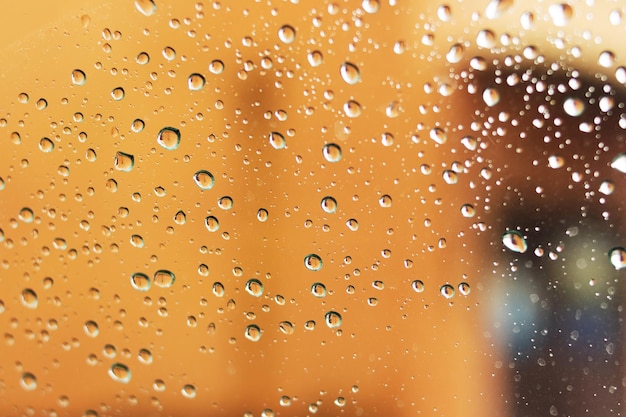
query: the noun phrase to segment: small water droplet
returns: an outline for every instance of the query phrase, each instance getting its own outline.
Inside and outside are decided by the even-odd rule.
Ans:
[[[465,204],[461,206],[461,212],[462,216],[467,218],[471,218],[475,216],[476,212],[475,208],[470,204]]]
[[[142,132],[145,126],[145,122],[143,120],[139,119],[135,119],[132,123],[131,126],[131,130],[135,133],[137,133]]]
[[[163,57],[168,61],[173,61],[176,57],[176,52],[174,49],[174,48],[168,46],[164,48],[162,52]]]
[[[338,206],[337,202],[334,198],[330,196],[325,196],[321,201],[321,207],[323,211],[329,214],[332,214],[336,212]]]
[[[462,60],[465,49],[462,45],[457,43],[457,44],[452,45],[446,55],[446,60],[450,63],[457,63],[461,61]]]
[[[40,98],[36,103],[35,105],[38,110],[43,110],[47,108],[48,104],[47,100],[43,98]]]
[[[182,225],[186,223],[186,215],[183,210],[179,210],[174,216],[174,222],[179,225]]]
[[[144,292],[149,290],[151,286],[151,282],[149,277],[145,274],[140,272],[131,274],[130,279],[131,286],[136,290]]]
[[[55,147],[54,142],[50,139],[46,137],[44,137],[40,140],[39,144],[39,148],[42,152],[49,153],[53,151]]]
[[[342,316],[338,313],[334,311],[330,311],[325,314],[325,322],[328,327],[332,329],[340,327],[342,324]]]
[[[99,333],[99,329],[98,324],[94,321],[90,320],[84,323],[83,329],[86,335],[93,338],[97,337]]]
[[[131,378],[131,373],[129,369],[126,365],[119,363],[114,363],[110,368],[108,372],[109,375],[114,381],[122,383],[128,383]]]
[[[446,132],[442,129],[438,127],[431,129],[429,133],[429,137],[435,142],[440,145],[446,143],[447,141],[447,136]]]
[[[307,269],[313,271],[318,271],[322,268],[323,264],[321,257],[316,254],[310,254],[304,257],[304,264]]]
[[[351,231],[355,232],[358,230],[359,226],[358,221],[355,219],[349,219],[346,221],[346,225]]]
[[[360,79],[360,72],[357,66],[349,62],[344,62],[340,68],[340,73],[343,80],[348,84],[353,85],[357,83]]]
[[[111,97],[116,101],[120,101],[120,100],[124,99],[125,95],[125,90],[121,87],[116,87],[118,88],[114,88],[111,93]]]
[[[216,232],[219,230],[220,226],[219,222],[217,218],[213,216],[207,216],[205,219],[205,226],[209,232]]]
[[[152,363],[153,361],[153,357],[151,352],[147,349],[140,349],[138,353],[138,360],[142,363],[148,365]]]
[[[465,296],[469,295],[471,289],[469,284],[465,282],[462,282],[458,284],[458,289],[461,294]]]
[[[196,73],[192,73],[188,78],[188,86],[189,90],[194,91],[199,91],[203,89],[205,85],[205,79],[203,75]]]
[[[244,335],[245,335],[246,339],[255,342],[259,341],[261,339],[262,333],[260,327],[254,324],[251,324],[246,327]]]
[[[392,205],[392,198],[388,195],[384,194],[386,195],[382,195],[379,199],[379,205],[384,208],[390,208]]]
[[[548,166],[553,169],[557,169],[563,167],[565,163],[565,162],[564,158],[559,155],[552,155],[548,157]]]
[[[134,157],[133,155],[117,151],[114,162],[115,169],[120,171],[129,172],[133,169],[134,165]]]
[[[250,279],[246,282],[245,287],[246,292],[251,295],[255,297],[259,297],[263,294],[264,290],[264,286],[263,285],[258,279],[253,278],[251,279]]]
[[[168,270],[162,269],[154,273],[153,281],[156,286],[163,288],[170,288],[174,283],[176,279],[175,274]]]
[[[86,82],[86,75],[82,70],[78,69],[74,69],[71,75],[71,79],[73,84],[79,86],[83,86]]]
[[[270,144],[273,148],[278,150],[283,149],[286,147],[286,141],[284,137],[281,133],[275,132],[271,132],[268,139]]]
[[[626,268],[626,250],[622,247],[615,247],[610,250],[608,254],[611,263],[617,271]]]
[[[163,127],[159,132],[157,138],[157,142],[164,148],[168,150],[173,150],[177,149],[180,143],[181,138],[181,134],[179,130],[175,128],[171,127]]]
[[[615,186],[613,182],[609,180],[605,180],[600,184],[599,191],[600,192],[605,195],[611,195],[615,189]]]
[[[151,16],[156,12],[157,8],[156,4],[155,4],[154,0],[135,0],[135,6],[137,10],[145,16]]]
[[[330,143],[323,146],[323,155],[326,160],[330,162],[336,162],[340,161],[342,157],[342,153],[341,149],[339,145],[332,143]]]
[[[140,52],[137,56],[136,55],[135,62],[140,65],[145,65],[149,63],[150,61],[150,57],[148,53],[144,52]]]
[[[307,58],[308,61],[311,66],[314,67],[320,66],[323,62],[323,55],[320,51],[316,50],[308,53]]]
[[[208,171],[204,170],[200,170],[195,173],[193,178],[195,183],[200,189],[205,190],[210,190],[214,186],[215,180],[213,174]]]
[[[508,231],[502,235],[502,242],[506,248],[514,252],[521,253],[526,252],[527,248],[527,244],[522,234],[516,231]]]
[[[360,116],[362,112],[362,110],[361,105],[357,102],[353,100],[348,100],[344,105],[343,110],[344,108],[344,113],[350,118],[356,118]]]
[[[290,44],[294,42],[296,36],[296,32],[294,28],[289,25],[284,25],[279,29],[278,34],[278,36],[281,41],[286,44]]]

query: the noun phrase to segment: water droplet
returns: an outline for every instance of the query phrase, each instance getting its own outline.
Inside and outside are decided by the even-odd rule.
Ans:
[[[384,194],[386,195],[382,195],[379,199],[379,205],[384,208],[390,208],[392,205],[392,198],[388,195]]]
[[[615,189],[615,186],[613,182],[609,180],[605,180],[600,184],[599,191],[600,192],[605,195],[611,195]]]
[[[214,186],[215,180],[213,174],[208,171],[204,170],[198,170],[194,175],[193,179],[197,186],[203,190],[210,190]]]
[[[359,226],[358,221],[355,219],[350,219],[346,221],[346,225],[351,231],[355,232],[358,230]]]
[[[170,288],[174,283],[176,278],[174,273],[168,270],[161,269],[155,272],[153,279],[155,285],[162,288]]]
[[[72,82],[74,85],[81,86],[85,84],[86,82],[86,75],[82,70],[78,69],[74,69],[72,72],[71,77]]]
[[[457,43],[457,44],[452,45],[446,55],[446,60],[450,63],[457,63],[461,61],[463,57],[464,51],[465,50],[463,46],[463,45]]]
[[[330,196],[325,196],[321,201],[321,207],[323,211],[329,214],[332,214],[336,212],[338,206],[337,202],[334,198]]]
[[[151,16],[156,12],[157,8],[156,4],[155,4],[154,0],[135,0],[135,6],[137,10],[145,16]]]
[[[323,155],[326,160],[330,162],[336,162],[340,161],[342,157],[342,153],[341,149],[339,145],[332,143],[330,143],[323,146]]]
[[[269,135],[269,142],[271,146],[275,149],[279,150],[280,149],[284,149],[286,146],[286,141],[284,137],[281,133],[275,132],[271,132]]]
[[[209,232],[216,232],[219,230],[220,226],[219,222],[217,218],[213,216],[207,216],[205,219],[205,226]]]
[[[150,61],[150,57],[148,53],[144,52],[140,52],[136,57],[135,60],[137,64],[141,65],[145,65],[149,63]]]
[[[489,49],[496,47],[496,37],[493,31],[489,30],[482,30],[478,32],[476,39],[476,43],[480,48],[484,48]]]
[[[22,304],[23,305],[28,308],[33,309],[37,308],[38,304],[38,297],[34,290],[27,288],[22,291],[21,295],[20,300]]]
[[[548,166],[553,169],[557,169],[563,167],[565,162],[564,158],[558,155],[552,155],[548,157]]]
[[[503,14],[513,5],[514,1],[512,0],[491,0],[487,6],[485,12],[486,17],[489,19],[494,19],[499,17]]]
[[[357,83],[360,79],[360,72],[357,66],[349,62],[344,62],[340,68],[340,73],[343,80],[348,84],[353,85]]]
[[[212,61],[209,65],[209,71],[213,74],[218,75],[223,73],[225,67],[224,63],[220,60],[217,60],[217,59]]]
[[[523,236],[519,232],[515,231],[509,231],[504,233],[502,237],[502,242],[506,248],[514,252],[522,253],[526,252],[527,248],[527,244]]]
[[[440,289],[440,293],[447,299],[451,299],[455,294],[455,290],[453,286],[448,284],[444,284],[446,285],[442,285]]]
[[[218,199],[218,207],[223,210],[229,210],[233,208],[234,203],[231,197],[227,196],[224,196]]]
[[[151,286],[151,282],[149,278],[146,274],[140,273],[133,273],[130,277],[130,282],[132,287],[136,290],[144,292],[149,290]]]
[[[84,323],[83,329],[86,335],[93,338],[97,337],[99,333],[99,329],[98,324],[94,321],[88,321]]]
[[[117,151],[114,162],[115,169],[120,171],[129,172],[133,169],[134,165],[134,157],[133,155]]]
[[[111,97],[116,101],[120,101],[120,100],[124,99],[125,95],[125,90],[121,87],[116,87],[118,88],[114,88],[111,93]]]
[[[47,108],[48,104],[47,100],[43,98],[40,98],[36,103],[35,105],[37,110],[43,110]]]
[[[311,285],[311,294],[319,298],[324,298],[327,294],[327,290],[324,284],[322,283],[317,282]]]
[[[450,21],[452,17],[452,13],[451,9],[449,5],[443,4],[445,5],[440,5],[437,9],[437,16],[442,22],[446,22]]]
[[[328,327],[332,329],[340,327],[342,324],[342,316],[338,313],[334,311],[330,311],[325,314],[325,322]]]
[[[251,279],[250,279],[246,282],[245,287],[246,292],[251,295],[255,297],[259,297],[263,294],[264,290],[264,286],[263,285],[258,279],[253,278]]]
[[[442,174],[444,181],[448,184],[452,185],[457,183],[458,181],[458,177],[457,173],[451,170],[444,170]]]
[[[278,36],[281,41],[286,44],[290,44],[294,42],[296,36],[296,32],[294,28],[288,25],[283,25],[279,30],[278,32]]]
[[[440,145],[446,143],[447,139],[447,135],[445,131],[442,129],[438,127],[437,127],[430,130],[429,137],[435,142]]]
[[[610,250],[608,254],[611,263],[617,271],[626,268],[626,250],[622,247],[615,247]]]
[[[258,325],[252,324],[246,327],[244,335],[245,335],[246,339],[256,342],[260,340],[262,335],[262,332]]]
[[[34,220],[34,215],[33,211],[29,208],[26,208],[26,207],[21,209],[18,215],[18,218],[25,223],[32,223]]]
[[[120,363],[114,363],[110,368],[108,372],[109,375],[114,381],[122,383],[128,383],[131,378],[131,372],[127,366]]]
[[[135,133],[137,133],[142,132],[145,126],[145,122],[143,120],[139,119],[135,119],[132,123],[131,126],[131,130]]]
[[[570,5],[563,3],[557,4],[550,5],[548,9],[548,13],[551,18],[554,25],[561,27],[566,26],[571,19],[573,15],[573,9]]]
[[[304,257],[304,264],[307,269],[313,271],[318,271],[322,268],[323,264],[321,257],[316,254],[310,254]]]
[[[458,284],[458,289],[461,294],[465,296],[469,295],[471,289],[469,284],[465,282],[462,282]]]
[[[567,98],[563,104],[563,108],[567,114],[573,117],[578,117],[584,112],[585,108],[585,103],[581,100],[577,98]]]
[[[26,373],[23,373],[20,379],[20,384],[23,389],[27,391],[31,391],[36,389],[37,387],[37,379],[35,375],[29,372],[24,372]]]
[[[181,135],[180,131],[178,129],[171,127],[165,127],[159,131],[157,138],[157,142],[164,148],[168,150],[173,150],[177,149],[180,143]]]
[[[169,47],[165,47],[162,52],[163,57],[168,61],[173,61],[176,57],[176,52],[173,48],[168,46]]]
[[[361,3],[362,9],[367,13],[372,14],[377,13],[380,7],[379,0],[362,0],[362,5]]]
[[[361,107],[359,103],[353,100],[350,100],[345,103],[343,108],[346,115],[347,116],[351,118],[356,118],[360,116],[362,112],[362,111]]]
[[[140,349],[138,353],[138,360],[142,363],[148,365],[152,363],[153,361],[153,356],[151,352],[147,349]]]
[[[483,93],[482,98],[483,96],[483,100],[487,106],[491,107],[497,105],[500,100],[500,95],[497,89],[493,88],[486,88]]]
[[[263,208],[260,208],[257,212],[257,219],[261,222],[265,222],[268,220],[269,214],[267,210]]]
[[[26,93],[22,93],[18,94],[18,101],[22,104],[27,104],[29,101],[29,95]]]
[[[181,394],[186,398],[191,399],[195,398],[197,394],[195,386],[190,384],[187,384],[183,386],[181,390]]]
[[[418,293],[420,293],[424,292],[425,286],[422,280],[414,280],[413,282],[412,280],[411,286],[414,291]]]
[[[186,215],[183,210],[179,210],[174,216],[174,222],[179,225],[182,225],[186,223]]]
[[[39,144],[39,149],[43,152],[48,153],[52,152],[54,150],[55,146],[52,140],[46,137],[41,138]]]
[[[470,204],[465,204],[461,206],[461,212],[462,216],[467,218],[471,218],[475,216],[476,212],[475,208]]]
[[[611,163],[611,167],[623,173],[626,173],[626,152],[622,152],[613,158]]]
[[[307,58],[307,59],[309,63],[312,67],[316,67],[322,64],[323,62],[323,55],[320,51],[316,50],[308,53]]]
[[[202,90],[205,85],[205,79],[203,75],[196,73],[192,73],[188,78],[188,86],[189,90],[195,91],[199,91]]]

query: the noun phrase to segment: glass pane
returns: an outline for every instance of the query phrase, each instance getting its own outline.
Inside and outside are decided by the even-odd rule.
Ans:
[[[2,71],[0,181],[0,354],[0,410],[2,415],[70,416],[183,415],[256,416],[353,415],[557,416],[621,415],[623,407],[623,303],[626,159],[624,106],[626,70],[621,52],[625,7],[621,2],[460,1],[445,3],[401,0],[221,2],[137,0],[106,2],[18,2],[0,16]]]

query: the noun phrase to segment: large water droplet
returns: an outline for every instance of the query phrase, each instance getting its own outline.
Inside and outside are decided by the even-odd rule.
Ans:
[[[85,84],[86,82],[86,75],[83,71],[79,69],[75,69],[74,71],[73,69],[71,76],[72,82],[74,85],[81,86]]]
[[[29,372],[24,372],[26,373],[23,373],[20,379],[20,384],[23,389],[27,391],[31,391],[36,389],[37,387],[37,379],[35,375]]]
[[[570,5],[563,3],[557,4],[550,5],[548,9],[548,13],[551,18],[554,25],[561,27],[566,26],[571,19],[573,15],[573,9]]]
[[[155,272],[153,279],[155,285],[162,288],[167,288],[171,287],[174,283],[176,278],[174,273],[168,270],[162,269]]]
[[[342,153],[341,149],[339,145],[332,143],[330,143],[323,146],[323,155],[326,160],[330,162],[336,162],[340,161],[342,157]]]
[[[279,329],[283,334],[287,334],[288,335],[293,334],[295,330],[294,326],[291,322],[287,321],[283,321],[279,323]]]
[[[136,55],[135,62],[140,65],[145,65],[149,63],[150,61],[150,57],[148,53],[144,52],[140,52],[137,56]]]
[[[578,117],[584,112],[585,108],[585,103],[581,100],[577,98],[567,98],[563,104],[563,108],[567,114],[573,117]]]
[[[284,149],[286,146],[286,141],[284,137],[281,133],[275,132],[271,132],[269,135],[269,142],[271,146],[275,149],[279,150],[280,149]]]
[[[137,10],[145,16],[150,16],[154,14],[156,12],[157,8],[156,4],[155,4],[154,0],[135,0],[135,6]]]
[[[429,133],[429,137],[435,142],[438,144],[442,144],[446,143],[447,139],[447,135],[445,131],[442,129],[438,127],[431,129]]]
[[[133,273],[130,277],[130,282],[132,287],[136,290],[144,292],[149,290],[151,286],[151,282],[149,278],[146,274],[140,273]]]
[[[327,294],[327,290],[324,284],[322,283],[317,282],[311,285],[311,294],[319,298],[324,298]]]
[[[251,295],[255,297],[259,297],[263,294],[264,290],[264,286],[263,285],[258,279],[253,278],[251,279],[250,279],[246,282],[245,287],[246,292]]]
[[[611,167],[623,173],[626,173],[626,152],[622,152],[613,158],[611,163]]]
[[[444,284],[446,285],[442,285],[440,289],[440,293],[447,299],[451,299],[455,294],[455,290],[453,286],[448,284]]]
[[[313,271],[318,271],[322,268],[323,264],[321,257],[316,254],[310,254],[304,257],[304,264],[307,269]]]
[[[181,389],[181,394],[186,398],[191,399],[195,398],[197,394],[195,386],[190,384],[185,384]]]
[[[167,46],[162,50],[162,54],[164,58],[168,61],[173,61],[176,57],[176,52],[174,48]]]
[[[386,194],[384,195],[382,195],[379,199],[379,205],[384,208],[389,208],[392,206],[393,202],[391,196],[390,196]]]
[[[188,78],[188,86],[189,90],[195,91],[199,91],[202,90],[205,85],[205,79],[203,75],[196,73],[192,73]]]
[[[159,131],[157,138],[157,142],[164,148],[168,150],[173,150],[177,149],[180,143],[181,135],[180,131],[178,129],[171,127],[165,127]]]
[[[207,216],[205,219],[205,226],[209,232],[216,232],[219,230],[220,226],[218,219],[214,216]]]
[[[412,280],[411,286],[414,291],[418,293],[420,293],[424,292],[425,288],[423,281],[419,280],[414,280],[413,282]]]
[[[114,162],[115,169],[120,171],[129,172],[133,169],[134,165],[134,157],[133,155],[117,151]]]
[[[357,66],[349,62],[346,62],[341,65],[340,69],[340,73],[343,80],[348,84],[353,85],[357,83],[360,79],[360,72]]]
[[[500,95],[497,89],[493,88],[486,88],[484,91],[482,96],[484,101],[486,105],[490,107],[494,106],[498,104],[500,100]]]
[[[215,180],[213,174],[208,171],[204,170],[198,170],[194,175],[194,181],[198,187],[204,190],[210,190],[214,186]]]
[[[213,74],[218,75],[223,73],[225,67],[224,63],[220,60],[217,60],[217,59],[212,61],[209,65],[209,71]]]
[[[344,112],[348,117],[352,118],[356,118],[360,116],[362,112],[362,110],[361,105],[357,102],[353,100],[348,100],[344,105]]]
[[[256,342],[260,340],[262,335],[262,331],[261,331],[260,327],[254,324],[251,324],[246,327],[244,335],[245,335],[246,339]]]
[[[361,8],[367,13],[372,14],[377,13],[380,7],[380,5],[379,0],[362,0]]]
[[[608,254],[611,263],[617,271],[626,268],[626,250],[622,247],[615,247],[610,250]]]
[[[28,308],[33,309],[37,308],[38,304],[38,297],[35,291],[29,288],[22,290],[20,300],[22,304],[23,305]]]
[[[126,365],[119,363],[114,363],[110,368],[108,372],[109,375],[114,381],[122,383],[128,383],[131,378],[131,373],[129,369]]]
[[[53,151],[55,147],[54,142],[50,139],[46,137],[42,137],[44,138],[41,138],[39,144],[39,148],[42,152],[49,153]]]
[[[93,338],[97,337],[99,333],[99,329],[98,324],[94,321],[90,320],[84,323],[83,329],[86,335]]]
[[[322,64],[323,62],[323,55],[320,51],[316,50],[308,53],[307,58],[307,59],[309,63],[312,67],[316,67]]]
[[[296,32],[294,28],[289,25],[283,25],[279,30],[278,34],[279,38],[282,42],[286,44],[290,44],[294,41],[296,36]]]
[[[321,201],[321,207],[323,211],[329,214],[332,214],[336,212],[338,206],[337,202],[334,198],[330,196],[325,196]]]
[[[502,237],[502,244],[510,250],[515,252],[522,253],[526,252],[527,248],[527,244],[522,234],[516,231],[509,231],[504,233]]]
[[[487,6],[485,12],[486,17],[489,19],[494,19],[499,17],[509,9],[513,5],[514,1],[512,0],[491,0]]]
[[[115,101],[119,101],[125,98],[125,90],[121,87],[116,87],[118,88],[114,88],[111,92],[111,96]]]
[[[260,208],[257,212],[257,219],[261,222],[265,222],[268,220],[269,216],[269,214],[267,210],[263,208]]]
[[[330,328],[337,328],[341,326],[342,322],[342,316],[338,313],[334,311],[330,311],[325,314],[325,321],[326,325]]]

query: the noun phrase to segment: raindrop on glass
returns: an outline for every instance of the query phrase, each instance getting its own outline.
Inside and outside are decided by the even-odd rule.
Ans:
[[[340,161],[342,157],[342,153],[341,149],[339,145],[332,143],[330,143],[323,146],[323,155],[326,160],[330,162],[336,162]]]
[[[159,131],[157,138],[157,142],[164,148],[168,150],[173,150],[177,149],[180,143],[181,135],[179,130],[175,128],[171,127],[165,127]]]
[[[506,248],[514,252],[521,253],[526,252],[527,248],[527,244],[523,236],[519,232],[515,231],[508,231],[502,235],[502,242]]]
[[[318,271],[322,268],[323,264],[321,257],[316,254],[310,254],[304,257],[304,264],[307,269],[313,271]]]

